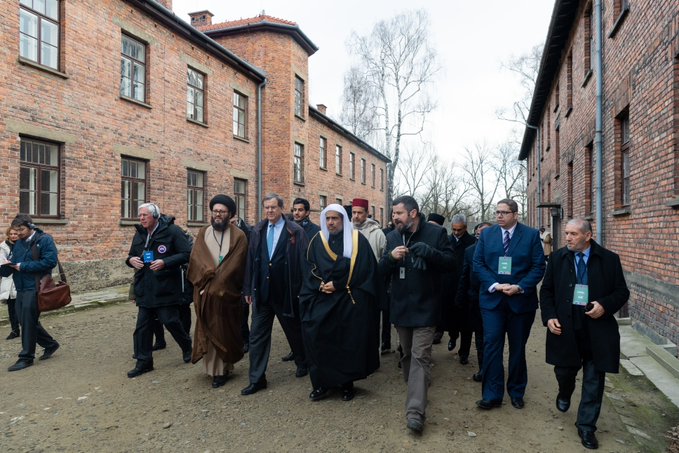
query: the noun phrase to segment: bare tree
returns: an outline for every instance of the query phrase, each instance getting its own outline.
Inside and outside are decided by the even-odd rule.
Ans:
[[[374,114],[374,108],[376,101],[376,93],[369,81],[366,74],[353,65],[344,76],[344,86],[340,119],[341,123],[355,135],[363,140],[370,141],[370,136],[374,133],[377,123]]]
[[[377,23],[369,35],[361,36],[353,33],[348,43],[349,49],[358,59],[357,67],[375,94],[374,104],[368,109],[376,121],[375,130],[384,137],[383,146],[384,152],[392,161],[387,170],[387,192],[389,199],[393,198],[394,190],[394,177],[399,164],[401,148],[403,139],[409,136],[417,136],[423,131],[426,117],[433,109],[435,105],[428,96],[427,89],[432,83],[438,68],[436,55],[429,42],[429,32],[430,26],[427,13],[422,10],[397,15],[389,20]]]
[[[506,69],[518,75],[520,83],[523,89],[521,97],[513,103],[511,109],[501,108],[496,111],[498,118],[523,125],[527,124],[527,119],[529,112],[535,85],[537,78],[543,50],[543,44],[533,46],[527,53],[511,59],[502,65]]]
[[[526,172],[525,163],[517,159],[519,151],[517,141],[508,141],[500,146],[497,151],[495,160],[492,165],[500,184],[500,188],[503,192],[503,198],[512,198],[524,208],[526,203]]]
[[[465,162],[463,169],[465,176],[465,184],[469,187],[470,195],[470,208],[469,213],[476,218],[482,221],[494,220],[490,209],[494,203],[496,195],[500,187],[500,179],[497,174],[496,169],[497,168],[496,159],[491,151],[484,145],[477,144],[474,149],[465,148],[466,154]]]

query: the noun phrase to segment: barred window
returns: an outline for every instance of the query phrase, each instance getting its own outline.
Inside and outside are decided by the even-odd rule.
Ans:
[[[42,217],[59,217],[60,184],[60,170],[59,166],[60,160],[59,146],[53,143],[22,138],[20,146],[20,185],[19,194],[20,200],[19,209],[21,213]]]
[[[191,169],[187,169],[187,206],[188,210],[187,217],[188,221],[201,222],[205,221],[205,212],[204,214],[205,205],[204,201],[205,197],[205,172]]]
[[[145,202],[146,198],[147,176],[146,178],[147,165],[146,161],[136,159],[123,156],[121,170],[121,217],[124,219],[136,219],[137,215],[138,207]]]

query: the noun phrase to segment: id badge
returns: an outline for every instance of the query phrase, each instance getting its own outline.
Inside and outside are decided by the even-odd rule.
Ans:
[[[154,261],[154,252],[151,250],[147,251],[144,251],[143,254],[143,262],[146,264],[148,264]]]
[[[575,287],[573,297],[573,305],[585,306],[588,302],[588,285],[580,284],[576,284]]]
[[[406,271],[405,267],[400,267],[399,270],[399,278],[402,280],[404,280],[406,276]]]
[[[219,257],[219,264],[221,264],[224,258],[223,254],[222,256],[221,254]]]
[[[498,274],[503,275],[511,275],[512,269],[512,258],[507,256],[501,256],[500,258],[499,256],[498,270]]]

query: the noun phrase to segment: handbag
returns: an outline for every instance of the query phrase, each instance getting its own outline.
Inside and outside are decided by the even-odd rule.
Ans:
[[[36,275],[37,303],[39,313],[55,310],[63,307],[67,305],[71,302],[71,295],[70,288],[66,281],[66,277],[61,264],[57,258],[57,264],[59,269],[60,281],[55,283],[51,273],[42,276],[39,281]],[[32,248],[33,260],[39,259],[39,253],[35,244]]]

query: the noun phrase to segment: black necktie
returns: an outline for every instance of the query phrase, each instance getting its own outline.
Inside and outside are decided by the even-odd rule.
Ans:
[[[587,267],[584,259],[585,255],[581,252],[578,252],[576,255],[577,264],[576,262],[577,274],[577,283],[580,284],[584,284],[584,285],[588,284],[587,271]]]
[[[509,231],[505,231],[504,239],[503,244],[504,252],[505,256],[508,256],[508,254],[510,243],[510,238]]]

